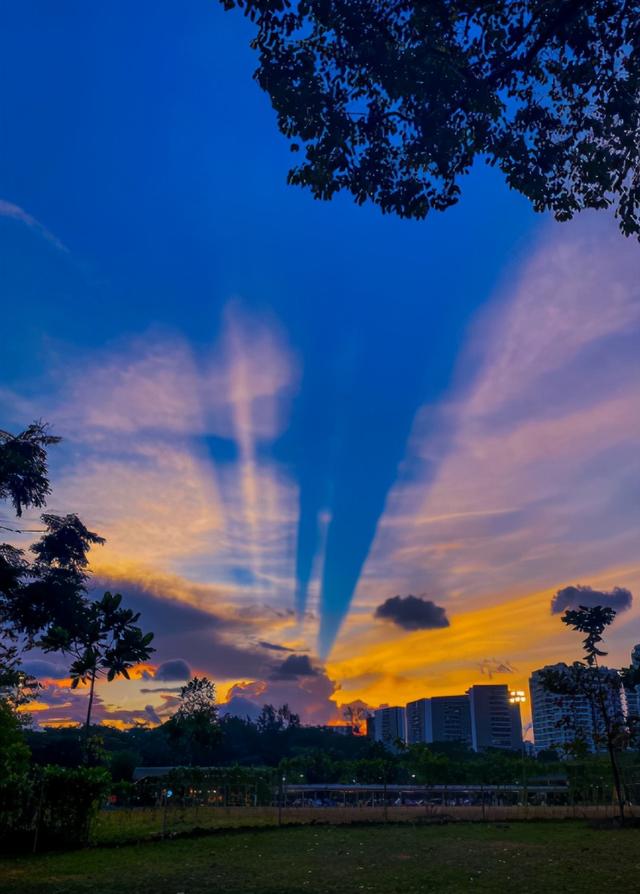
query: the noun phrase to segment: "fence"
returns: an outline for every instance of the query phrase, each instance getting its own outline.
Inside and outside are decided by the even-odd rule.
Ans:
[[[313,823],[334,824],[397,822],[426,823],[449,821],[483,821],[490,822],[612,818],[618,814],[610,791],[594,786],[592,803],[572,797],[566,786],[536,786],[528,788],[517,786],[330,786],[288,785],[284,779],[281,784],[271,790],[270,803],[260,803],[260,788],[247,783],[217,787],[213,789],[188,789],[179,794],[168,788],[161,789],[155,803],[144,806],[120,806],[114,804],[102,810],[94,823],[92,838],[96,844],[117,843],[186,834],[200,830],[210,831],[248,827],[254,828]],[[630,803],[625,807],[629,816],[640,817],[640,807]]]

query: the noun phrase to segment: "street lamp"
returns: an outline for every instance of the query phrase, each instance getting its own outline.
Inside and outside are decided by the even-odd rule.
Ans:
[[[522,727],[521,730],[521,745],[522,767],[523,800],[529,800],[526,791],[526,778],[525,755],[525,746],[524,739],[522,736]],[[526,697],[524,691],[520,690],[511,690],[509,696],[509,703],[519,707],[526,702]]]

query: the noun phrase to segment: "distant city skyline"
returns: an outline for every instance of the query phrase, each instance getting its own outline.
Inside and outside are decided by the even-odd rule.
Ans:
[[[406,745],[456,743],[480,751],[490,748],[517,750],[526,745],[534,746],[534,753],[553,751],[564,757],[571,755],[578,739],[591,754],[602,749],[603,730],[597,712],[584,695],[560,695],[549,690],[545,684],[544,674],[550,670],[568,670],[566,661],[532,670],[526,690],[513,690],[505,684],[475,684],[464,693],[435,696],[427,695],[403,705],[382,705],[369,715],[366,729],[367,735],[395,749],[400,738]],[[629,716],[640,716],[640,686],[626,689],[621,675],[618,691],[608,691],[608,710],[611,717],[623,722]],[[640,665],[640,643],[630,648],[629,661],[624,667]],[[528,704],[533,722],[522,725],[522,711]],[[599,669],[605,674],[610,672],[604,663]]]
[[[439,743],[457,743],[479,752],[492,748],[511,750],[520,750],[523,746],[523,734],[520,711],[524,699],[519,692],[518,697],[504,684],[472,685],[464,695],[453,695],[437,697],[427,697],[403,706],[385,706],[374,711],[366,733],[395,751],[399,739],[407,745]]]

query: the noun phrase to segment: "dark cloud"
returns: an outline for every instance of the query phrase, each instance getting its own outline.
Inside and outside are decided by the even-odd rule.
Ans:
[[[491,679],[496,674],[508,674],[516,672],[516,668],[508,661],[503,661],[493,658],[486,658],[478,664],[481,674],[486,675]]]
[[[84,712],[86,715],[87,703],[87,695],[86,691],[80,689],[72,690],[70,687],[60,686],[56,684],[49,684],[42,689],[38,694],[38,701],[51,707],[70,707],[74,705],[80,704],[84,705]],[[100,711],[102,706],[102,698],[97,690],[94,697],[94,710]]]
[[[299,714],[304,724],[324,724],[334,720],[344,722],[333,697],[338,688],[335,682],[331,680],[323,669],[319,668],[312,674],[267,680],[257,680],[249,683],[237,684],[231,687],[227,694],[227,702],[221,707],[221,711],[244,717],[256,717],[264,704],[272,704],[277,707],[287,703],[292,711]]]
[[[600,591],[585,585],[575,585],[560,589],[551,600],[551,614],[558,614],[567,609],[576,609],[583,605],[588,608],[598,606],[609,607],[618,612],[627,610],[631,607],[633,598],[631,593],[627,588],[615,587],[609,591]]]
[[[161,694],[162,705],[158,706],[158,711],[164,715],[171,714],[179,706],[181,701],[178,696],[167,692]]]
[[[145,705],[145,713],[148,717],[151,722],[155,724],[160,724],[162,721],[153,705]]]
[[[398,596],[389,598],[376,609],[375,617],[380,619],[387,620],[406,630],[418,630],[442,628],[450,626],[445,609],[426,599],[410,595],[404,597]]]
[[[257,719],[261,711],[261,706],[247,698],[238,695],[231,698],[220,708],[220,716],[231,716],[254,721]]]
[[[268,684],[263,681],[257,680],[250,682],[243,682],[237,683],[230,687],[227,693],[227,702],[232,699],[238,697],[252,699],[254,702],[259,703],[262,695],[267,688]]]
[[[115,706],[105,705],[97,692],[94,713],[95,721],[106,723],[117,721],[128,724],[155,723],[168,717],[179,703],[177,688],[171,681],[187,679],[193,672],[214,678],[253,681],[231,689],[220,711],[255,718],[265,703],[280,705],[287,703],[307,723],[324,723],[341,718],[332,697],[337,687],[321,668],[315,668],[307,655],[290,653],[287,647],[264,640],[257,642],[261,623],[272,623],[275,617],[291,617],[291,611],[280,613],[262,603],[244,615],[239,611],[229,618],[222,612],[205,610],[173,597],[170,589],[164,590],[162,579],[145,582],[127,579],[109,580],[102,578],[95,592],[107,589],[122,593],[128,607],[141,613],[140,623],[143,629],[154,632],[154,663],[158,665],[157,671],[146,670],[142,675],[142,684],[150,694],[156,689],[159,703],[134,710],[120,710]],[[86,713],[86,690],[72,691],[64,686],[45,694],[44,700],[50,710],[40,712],[36,722],[81,723]],[[178,674],[175,664],[179,662],[185,665]],[[192,594],[200,600],[203,593]],[[176,657],[188,655],[188,661]]]
[[[38,693],[38,702],[48,706],[48,710],[34,712],[33,720],[38,727],[50,724],[83,724],[86,718],[88,693],[86,689],[76,690],[55,684],[49,684]],[[149,704],[143,709],[120,709],[106,704],[100,692],[95,692],[91,722],[108,724],[119,721],[128,725],[156,723],[160,722],[156,709]]]
[[[121,578],[115,579],[104,577],[96,577],[92,589],[100,592],[106,589],[122,593],[126,606],[141,614],[141,624],[152,629],[157,637],[166,634],[186,634],[199,631],[221,630],[233,626],[227,619],[216,613],[202,610],[184,601],[177,600],[164,590],[162,580],[152,581],[147,586],[139,581]]]
[[[34,677],[41,679],[62,679],[68,676],[69,672],[67,667],[63,665],[53,663],[49,661],[41,659],[32,659],[23,662],[22,669],[26,673]]]
[[[313,667],[309,658],[307,655],[290,655],[276,668],[271,676],[272,680],[282,680],[295,679],[299,677],[314,676],[317,674],[317,670]]]
[[[153,679],[163,681],[180,681],[190,679],[192,675],[191,669],[184,659],[171,659],[160,664],[153,675]]]
[[[265,649],[274,651],[283,652],[295,652],[296,650],[280,645],[261,640],[258,643],[259,646]]]
[[[239,612],[233,617],[227,617],[214,611],[204,610],[174,598],[164,589],[167,585],[161,578],[150,581],[148,585],[138,580],[101,578],[99,580],[98,592],[107,589],[122,593],[128,607],[141,613],[140,625],[154,634],[155,660],[161,663],[172,660],[175,655],[188,654],[190,667],[211,677],[267,678],[277,666],[271,656],[258,646],[247,642],[255,636],[256,627],[265,619],[273,619],[274,611],[264,606],[255,606],[244,614]],[[192,596],[199,598],[207,595],[196,587]],[[153,679],[148,672],[142,675],[144,679]],[[248,638],[243,641],[245,632]]]

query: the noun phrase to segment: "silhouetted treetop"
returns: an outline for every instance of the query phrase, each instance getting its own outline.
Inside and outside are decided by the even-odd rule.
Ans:
[[[509,185],[528,197],[536,211],[551,210],[558,220],[566,220],[582,209],[614,207],[623,233],[640,235],[640,0],[521,0],[475,3],[463,0],[219,0],[226,9],[239,8],[258,26],[252,45],[260,59],[255,78],[271,98],[280,129],[303,158],[289,172],[289,182],[307,187],[316,198],[329,199],[344,189],[360,204],[370,199],[385,212],[422,219],[431,209],[444,210],[459,200],[459,180],[478,156],[504,172]]]
[[[88,553],[91,545],[104,544],[105,540],[94,532],[89,531],[75,514],[69,514],[62,517],[44,513],[41,518],[46,527],[46,531],[40,539],[31,547],[31,551],[35,554],[38,565],[50,568],[58,568],[62,567],[77,571],[83,571],[88,564]]]
[[[59,442],[61,438],[48,434],[48,425],[41,422],[34,422],[17,436],[5,431],[0,431],[0,499],[9,499],[13,505],[17,516],[20,517],[24,508],[44,506],[50,491],[47,460],[47,447]]]

